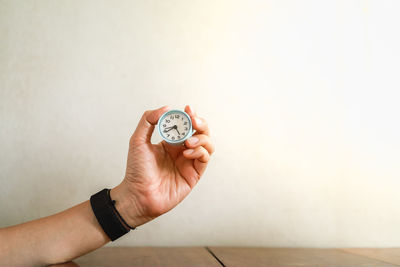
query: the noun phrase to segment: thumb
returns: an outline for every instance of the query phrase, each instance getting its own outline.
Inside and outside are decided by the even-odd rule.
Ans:
[[[161,108],[153,110],[149,110],[145,111],[140,120],[136,129],[131,138],[131,142],[137,145],[151,142],[151,138],[154,128],[155,125],[157,124],[158,120],[163,113],[167,112],[170,108],[171,107],[165,106],[161,107]]]

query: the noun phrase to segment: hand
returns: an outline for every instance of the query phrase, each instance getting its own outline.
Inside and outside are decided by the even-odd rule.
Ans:
[[[151,138],[154,127],[161,115],[171,108],[164,107],[144,113],[135,131],[130,140],[126,172],[124,180],[115,188],[111,190],[111,197],[116,200],[116,208],[127,223],[134,227],[143,224],[168,211],[174,207],[185,198],[200,179],[206,168],[211,155],[214,151],[214,146],[209,136],[209,129],[206,121],[198,116],[190,107],[186,105],[185,110],[191,118],[196,133],[186,141],[184,145],[178,146],[171,145],[163,141],[157,144],[151,144]]]

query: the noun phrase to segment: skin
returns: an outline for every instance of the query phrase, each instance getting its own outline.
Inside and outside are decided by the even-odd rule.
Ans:
[[[157,144],[151,144],[151,138],[155,125],[162,114],[171,109],[166,106],[155,110],[145,111],[135,131],[130,140],[126,172],[125,176],[121,183],[110,191],[111,198],[116,201],[116,208],[127,223],[133,227],[139,226],[169,211],[182,201],[191,191],[204,173],[211,155],[214,151],[214,146],[210,138],[207,122],[196,114],[188,105],[184,108],[191,118],[196,133],[181,146],[174,146],[163,141]],[[42,266],[66,262],[92,251],[104,245],[110,241],[98,223],[88,200],[69,209],[53,215],[18,225],[0,229],[0,266]]]

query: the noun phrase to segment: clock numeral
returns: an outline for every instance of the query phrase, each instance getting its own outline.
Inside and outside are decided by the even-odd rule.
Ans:
[[[177,138],[180,139],[181,138],[178,134]]]
[[[174,117],[172,114],[170,117],[171,120],[175,118]]]
[[[164,129],[166,126],[166,124],[163,124]]]
[[[167,134],[167,137],[171,136],[169,135],[171,134]]]
[[[176,116],[174,117],[179,119],[180,115],[174,115]]]
[[[172,140],[175,140],[175,137],[172,137]]]
[[[188,130],[188,127],[183,128],[186,130]]]
[[[184,122],[184,125],[187,125],[188,123],[189,122]]]
[[[185,118],[182,117],[181,119],[183,120]]]
[[[170,123],[170,119],[169,121],[167,118],[166,123]]]
[[[185,136],[185,132],[182,132],[182,135]]]

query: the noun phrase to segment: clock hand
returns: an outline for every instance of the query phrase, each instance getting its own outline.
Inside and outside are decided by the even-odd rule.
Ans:
[[[174,127],[167,127],[167,128],[165,128],[163,132],[166,133],[173,129],[176,129]],[[166,129],[168,128],[168,130]]]
[[[178,133],[180,135],[179,131],[177,127],[175,124],[176,127],[174,128]]]

